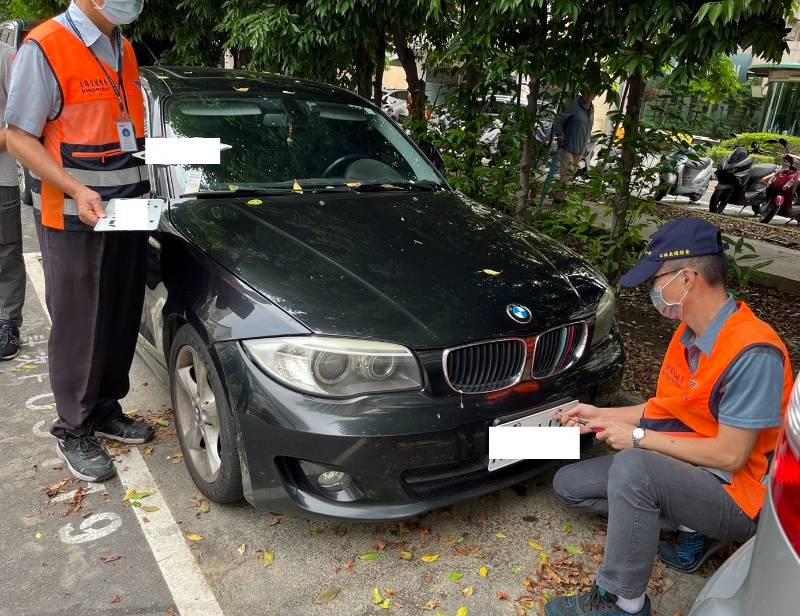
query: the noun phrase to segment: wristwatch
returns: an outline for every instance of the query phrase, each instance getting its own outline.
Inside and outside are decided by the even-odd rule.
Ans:
[[[640,427],[636,427],[632,432],[632,440],[634,448],[640,448],[640,443],[644,437],[645,437],[646,433],[644,429]]]

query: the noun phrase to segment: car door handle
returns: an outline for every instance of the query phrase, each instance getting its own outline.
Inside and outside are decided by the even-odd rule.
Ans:
[[[162,249],[161,248],[161,244],[154,236],[150,235],[149,237],[148,235],[148,241],[149,245],[158,250]]]

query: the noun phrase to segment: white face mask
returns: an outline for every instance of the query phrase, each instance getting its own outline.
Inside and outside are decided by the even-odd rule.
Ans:
[[[682,320],[682,305],[688,293],[688,288],[678,302],[674,303],[667,302],[663,296],[663,289],[668,286],[682,274],[683,270],[679,270],[662,288],[654,284],[650,292],[650,299],[657,311],[665,317],[672,320]]]
[[[98,6],[98,0],[92,0],[93,6],[111,23],[115,25],[123,25],[130,24],[138,18],[143,9],[144,0],[105,0],[103,6]]]

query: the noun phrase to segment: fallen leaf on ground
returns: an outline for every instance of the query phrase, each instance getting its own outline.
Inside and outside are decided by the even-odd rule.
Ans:
[[[140,500],[155,494],[155,490],[136,491],[131,489],[127,491],[123,497],[123,501],[127,501]]]
[[[470,586],[468,586],[462,590],[462,594],[466,597],[471,597],[474,592],[474,588],[471,584]]]
[[[108,563],[113,562],[118,560],[122,557],[118,555],[112,555],[110,556],[102,557],[101,559],[103,563]]]
[[[583,550],[577,546],[573,545],[566,545],[565,548],[566,552],[573,555],[583,554]]]
[[[422,561],[428,563],[436,561],[439,558],[439,554],[432,554],[428,555],[423,555],[421,558]]]
[[[170,426],[170,422],[166,420],[162,419],[160,419],[156,421],[156,422],[158,426],[163,427],[165,428]]]
[[[149,513],[159,511],[159,508],[156,506],[146,505],[141,507],[142,511]]]
[[[274,526],[281,523],[281,518],[279,517],[272,517],[269,524],[270,526]]]
[[[383,609],[389,609],[391,605],[392,601],[390,598],[385,598],[378,606]]]
[[[463,574],[458,572],[453,572],[448,575],[448,578],[452,581],[458,582],[459,581],[463,578]]]
[[[521,567],[517,566],[514,566],[511,571],[512,571],[513,574],[520,574],[521,572]]]
[[[345,569],[349,572],[353,572],[355,568],[356,563],[354,559],[350,559],[345,566]]]
[[[265,550],[262,555],[261,559],[261,563],[263,567],[268,567],[272,565],[274,561],[274,553],[271,551]]]
[[[374,561],[379,559],[380,557],[380,553],[376,552],[368,552],[364,554],[363,554],[359,557],[361,560],[368,561]]]
[[[495,532],[495,537],[499,539],[506,539],[507,537],[504,533],[500,532],[496,533]]]
[[[210,502],[206,499],[201,499],[199,502],[199,509],[200,513],[206,513],[210,512],[211,506],[210,507]]]
[[[174,464],[177,464],[181,462],[183,458],[183,454],[179,452],[167,458],[169,460]]]
[[[246,544],[241,544],[237,550],[240,555],[244,555],[244,554],[246,551]]]
[[[677,609],[672,615],[673,616],[682,616],[682,611],[681,609]]]
[[[479,572],[480,576],[486,578],[488,575],[488,568],[485,566],[484,566],[480,568]]]
[[[544,548],[537,542],[532,540],[528,540],[528,545],[531,549],[539,551],[542,551]]]
[[[386,595],[392,597],[396,595],[396,590],[392,588],[385,588],[384,591]]]
[[[313,536],[315,536],[321,533],[322,532],[319,528],[313,527],[309,530],[309,533]]]
[[[314,602],[316,604],[327,604],[337,596],[339,592],[339,589],[334,587],[328,587],[315,597]]]
[[[567,534],[572,533],[574,529],[573,528],[571,524],[567,523],[566,525],[565,523],[564,529]]]
[[[422,609],[428,610],[432,610],[438,607],[438,602],[434,600],[429,600]]]
[[[197,534],[187,534],[187,539],[193,542],[198,542],[203,540],[203,537]]]
[[[399,553],[399,557],[404,560],[408,560],[409,561],[413,559],[413,553],[411,552],[406,551],[402,551]]]
[[[383,540],[377,540],[373,546],[376,550],[380,551],[384,550],[386,546],[386,542]]]
[[[72,480],[68,478],[59,481],[47,487],[43,490],[46,495],[51,499],[57,495],[65,485]]]
[[[166,616],[177,616],[177,614],[174,608],[172,607],[170,607],[167,611]]]
[[[502,272],[502,270],[499,271],[487,268],[482,270],[485,274],[492,276],[499,276]]]
[[[543,564],[544,564],[548,563],[549,559],[548,554],[544,551],[540,551],[538,554],[538,561]]]
[[[506,592],[500,591],[496,591],[496,596],[498,600],[503,600],[507,601],[510,600],[510,596]]]
[[[467,607],[461,607],[456,611],[456,616],[469,616],[469,611]]]
[[[342,527],[343,528],[339,528],[335,529],[334,533],[336,537],[340,538],[344,537],[347,533],[347,529]]]
[[[145,446],[144,451],[145,456],[149,457],[152,456],[153,452],[153,447],[146,447]]]
[[[119,594],[115,594],[112,599],[111,602],[112,604],[119,603],[121,600],[121,598]]]
[[[383,598],[378,588],[376,586],[372,591],[372,599],[373,603],[378,604],[380,604],[383,600]]]

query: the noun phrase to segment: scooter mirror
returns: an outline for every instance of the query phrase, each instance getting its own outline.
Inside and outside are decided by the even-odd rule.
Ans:
[[[788,144],[788,142],[783,138],[781,138],[777,141],[785,148],[787,148]]]

